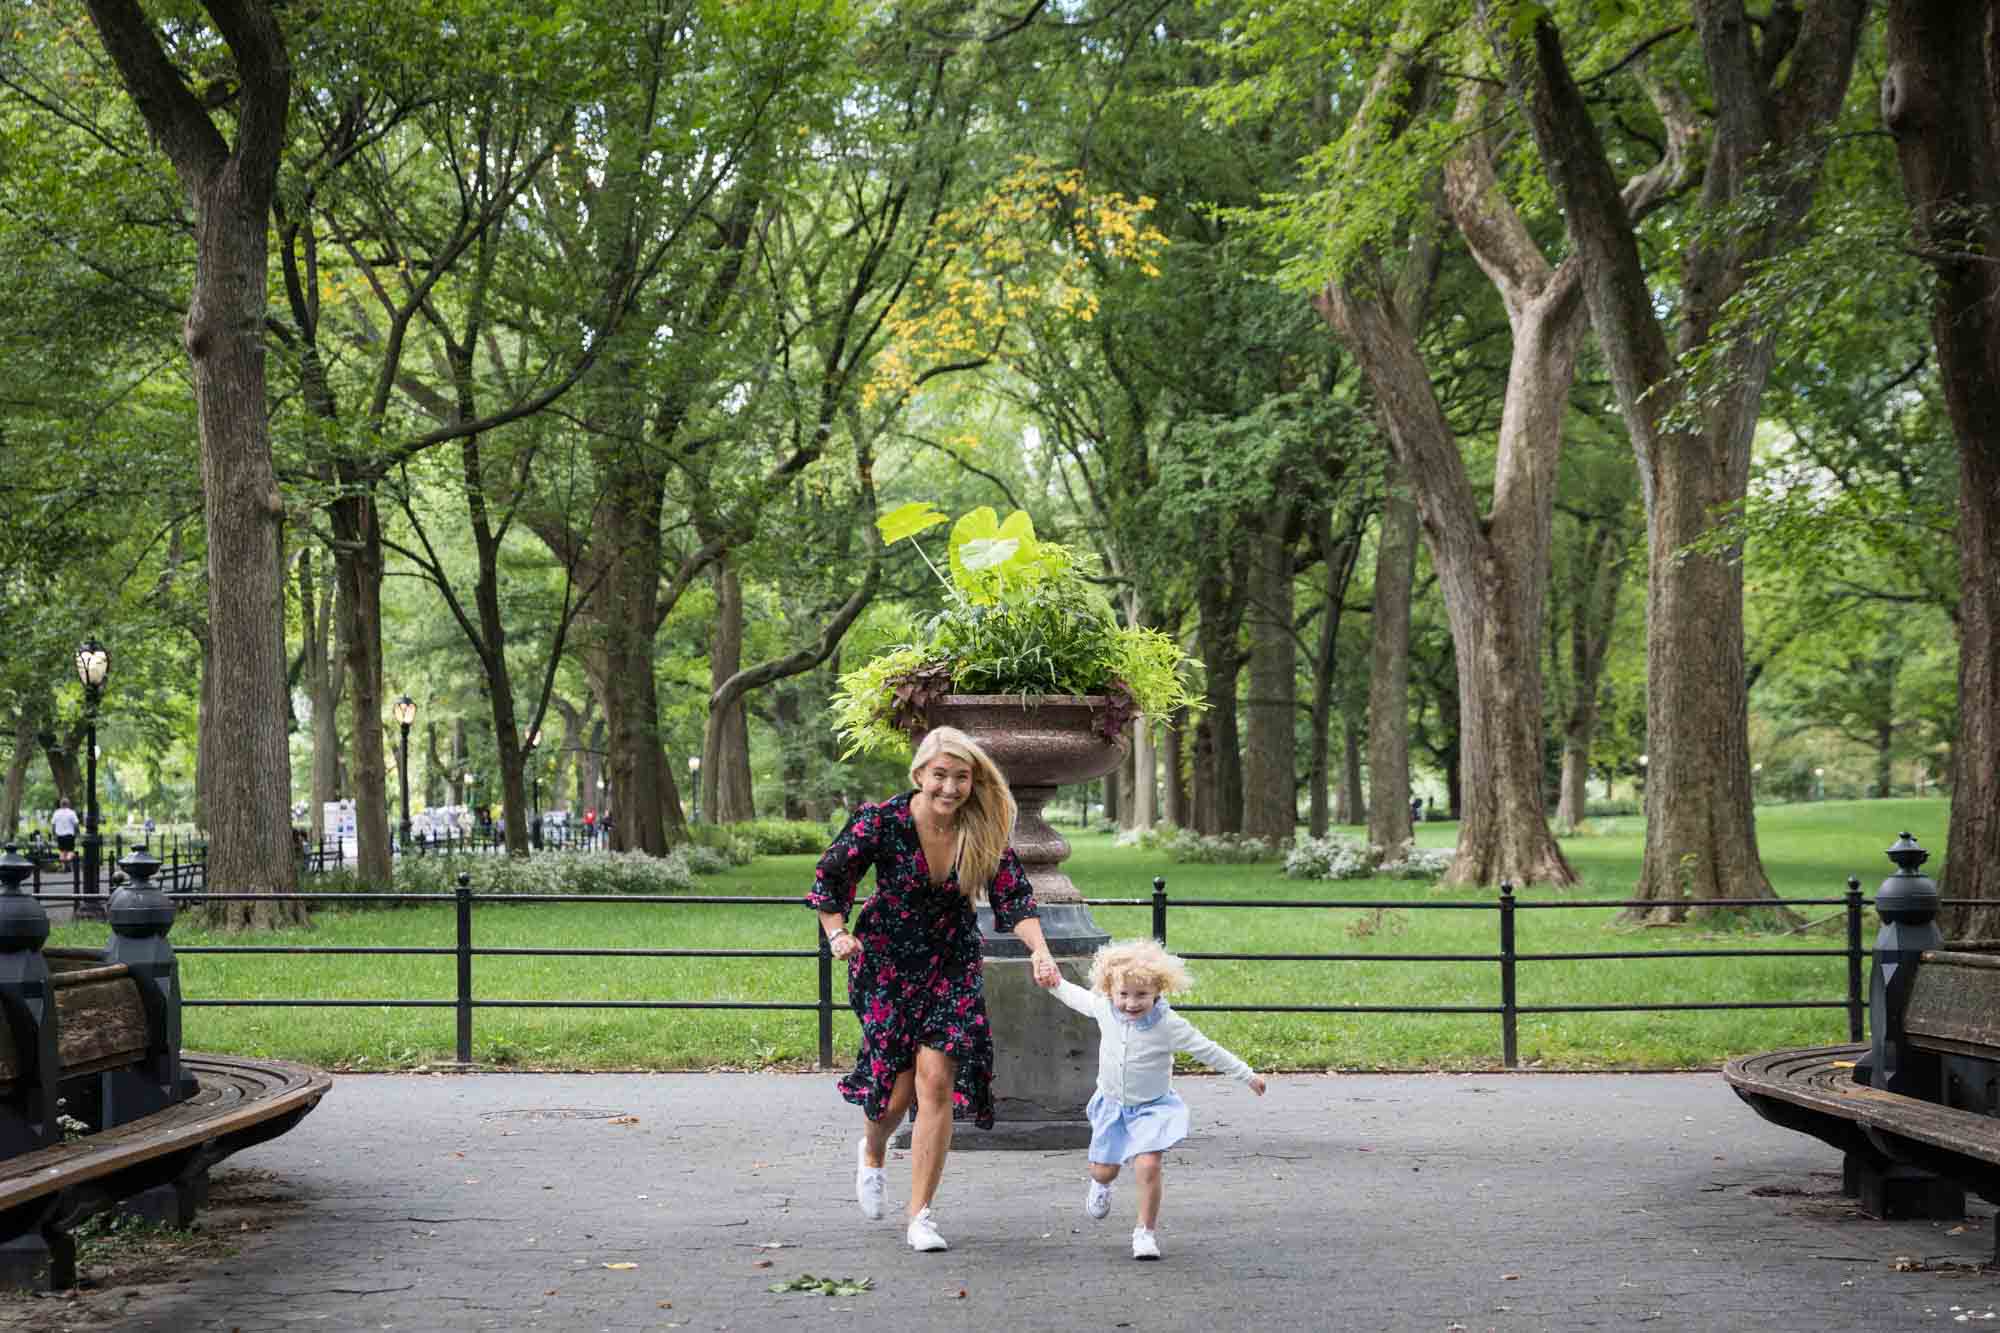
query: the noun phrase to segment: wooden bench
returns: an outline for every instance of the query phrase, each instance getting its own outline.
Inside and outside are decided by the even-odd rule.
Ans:
[[[206,1196],[206,1170],[217,1160],[286,1131],[314,1107],[331,1085],[328,1077],[295,1065],[184,1053],[181,1049],[181,1002],[176,959],[167,938],[177,910],[169,898],[147,882],[160,864],[141,847],[119,864],[129,879],[108,904],[112,939],[105,949],[45,949],[49,921],[40,904],[19,891],[32,866],[10,848],[0,858],[0,1282],[28,1282],[46,1261],[52,1289],[76,1284],[74,1226],[92,1215],[142,1198],[164,1219],[185,1225]]]
[[[134,1120],[0,1161],[0,1242],[37,1233],[48,1246],[50,1288],[74,1287],[77,1276],[72,1227],[153,1189],[171,1188],[189,1215],[205,1196],[206,1172],[215,1162],[288,1131],[313,1109],[332,1085],[329,1075],[283,1062],[186,1053],[181,1065],[195,1080],[194,1096]]]
[[[1769,1052],[1728,1062],[1724,1076],[1740,1098],[1771,1122],[1814,1136],[1843,1152],[1846,1190],[1877,1216],[1962,1217],[1966,1188],[2000,1205],[2000,942],[1976,942],[1945,949],[1935,927],[1937,896],[1934,883],[1915,872],[1925,856],[1906,833],[1889,854],[1899,867],[1878,893],[1877,910],[1883,921],[1870,972],[1871,1043]],[[2000,1234],[1995,1237],[1995,1263],[2000,1265]]]

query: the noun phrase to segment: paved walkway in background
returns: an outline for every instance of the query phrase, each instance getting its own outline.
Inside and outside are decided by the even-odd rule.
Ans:
[[[898,1222],[908,1163],[891,1161],[889,1219],[864,1222],[851,1197],[855,1113],[837,1098],[829,1075],[346,1075],[298,1129],[217,1169],[255,1168],[264,1187],[297,1203],[235,1255],[134,1306],[117,1327],[187,1330],[763,1329],[1172,1330],[1867,1330],[2000,1326],[2000,1276],[1976,1268],[1993,1254],[1993,1210],[1976,1201],[1967,1224],[1867,1220],[1840,1199],[1836,1152],[1756,1118],[1715,1075],[1277,1075],[1265,1099],[1221,1078],[1181,1078],[1196,1133],[1169,1156],[1158,1265],[1129,1259],[1134,1193],[1122,1182],[1105,1222],[1081,1215],[1082,1153],[955,1151],[937,1207],[949,1253],[912,1254]],[[873,1278],[873,1291],[844,1299],[767,1290],[802,1273]]]

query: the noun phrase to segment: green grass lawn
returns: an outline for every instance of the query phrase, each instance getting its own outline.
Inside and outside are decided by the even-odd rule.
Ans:
[[[1174,864],[1095,833],[1076,835],[1068,870],[1090,898],[1146,898],[1154,875],[1167,877],[1170,899],[1342,901],[1343,908],[1186,908],[1169,912],[1169,945],[1195,959],[1198,988],[1183,1005],[1497,1006],[1500,970],[1494,962],[1393,962],[1388,955],[1498,953],[1498,912],[1394,905],[1493,901],[1492,894],[1382,881],[1332,883],[1285,879],[1274,865]],[[537,1068],[744,1068],[810,1065],[817,1053],[817,1017],[801,1011],[480,1008],[475,1015],[473,1058],[483,1064]],[[1524,1014],[1518,1033],[1523,1065],[1573,1068],[1674,1068],[1713,1065],[1739,1052],[1846,1040],[1842,1009]],[[1246,1013],[1194,1013],[1203,1030],[1262,1069],[1491,1068],[1501,1065],[1501,1022],[1495,1014]],[[1570,890],[1524,893],[1520,901],[1564,904],[1517,912],[1520,953],[1840,948],[1845,936],[1834,906],[1800,908],[1807,920],[1837,919],[1803,934],[1623,926],[1606,906],[1628,895],[1641,857],[1640,820],[1611,819],[1563,845],[1583,882]],[[473,938],[478,948],[813,949],[815,918],[802,908],[672,903],[480,906]],[[813,1002],[817,982],[813,958],[650,959],[501,957],[475,960],[475,993],[480,1000]],[[1637,960],[1522,961],[1518,1002],[1527,1006],[1841,1000],[1846,966],[1841,958],[1663,957]],[[189,1006],[183,1040],[192,1049],[289,1058],[336,1069],[390,1069],[453,1059],[454,1011],[366,1005],[338,1008]],[[1907,828],[1940,860],[1949,807],[1937,799],[1766,806],[1757,813],[1764,865],[1785,898],[1838,898],[1850,873],[1871,893],[1891,868],[1881,851]],[[189,999],[449,999],[456,963],[450,956],[182,955],[182,986]],[[386,911],[321,910],[311,930],[225,938],[177,928],[175,944],[450,947],[454,936],[449,906]],[[781,856],[707,879],[703,892],[733,895],[797,894],[811,881],[812,856]],[[1149,908],[1097,907],[1097,922],[1116,938],[1150,930]],[[1202,960],[1204,953],[1335,953],[1359,956],[1340,963]],[[857,1026],[843,1008],[834,1020],[836,1062],[852,1059]],[[50,944],[101,945],[102,924],[59,928]],[[1419,841],[1448,847],[1454,825],[1425,824]]]

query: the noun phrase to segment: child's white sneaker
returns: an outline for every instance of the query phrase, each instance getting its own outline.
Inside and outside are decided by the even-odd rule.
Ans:
[[[885,1192],[885,1167],[868,1167],[865,1157],[865,1141],[857,1144],[856,1200],[863,1215],[870,1220],[878,1220],[882,1217]]]
[[[1133,1232],[1132,1241],[1132,1251],[1134,1260],[1157,1260],[1161,1258],[1161,1254],[1154,1231],[1144,1227],[1136,1227]]]
[[[937,1230],[931,1209],[927,1207],[910,1219],[905,1236],[912,1249],[919,1252],[934,1252],[947,1250],[949,1245]]]
[[[1087,1215],[1094,1219],[1103,1219],[1108,1213],[1112,1194],[1112,1190],[1109,1184],[1092,1179],[1089,1183],[1083,1207]]]

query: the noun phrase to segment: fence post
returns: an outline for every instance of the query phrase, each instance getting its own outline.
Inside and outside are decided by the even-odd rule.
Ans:
[[[1509,880],[1500,884],[1500,902],[1499,907],[1502,1029],[1504,1066],[1511,1069],[1518,1067],[1517,965],[1515,934],[1515,902],[1513,886]]]
[[[1859,877],[1851,876],[1846,881],[1846,894],[1848,1019],[1849,1041],[1857,1044],[1865,1039],[1864,1020],[1867,1004],[1863,981],[1862,916],[1864,901]]]
[[[832,1068],[832,1031],[833,1009],[832,986],[832,958],[829,938],[816,919],[813,930],[817,939],[819,1067],[823,1069]]]
[[[455,893],[457,968],[457,1021],[456,1058],[459,1064],[470,1064],[472,1060],[472,898],[469,873],[461,871],[458,876]]]
[[[1152,905],[1152,934],[1163,946],[1167,943],[1167,905],[1166,880],[1162,877],[1155,877],[1152,883],[1153,890]]]

